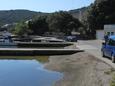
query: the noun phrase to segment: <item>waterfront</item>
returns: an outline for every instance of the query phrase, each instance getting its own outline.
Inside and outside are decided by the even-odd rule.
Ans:
[[[61,73],[45,69],[44,66],[45,62],[48,62],[48,58],[46,57],[42,59],[42,56],[41,58],[36,60],[37,59],[33,59],[29,57],[28,56],[28,60],[27,58],[22,60],[18,58],[18,60],[14,59],[11,59],[11,56],[10,59],[4,59],[0,60],[0,86],[53,86],[51,85],[56,84],[54,83],[63,77],[63,75]],[[13,56],[12,58],[14,58]],[[21,56],[20,58],[22,58]]]

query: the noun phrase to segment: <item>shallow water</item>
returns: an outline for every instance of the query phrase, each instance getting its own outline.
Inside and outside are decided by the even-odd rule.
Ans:
[[[30,60],[13,60],[9,59],[11,60],[0,60],[0,86],[50,86],[54,85],[55,82],[62,78],[63,75],[61,73],[57,72],[44,69],[44,65],[37,60],[34,59]]]

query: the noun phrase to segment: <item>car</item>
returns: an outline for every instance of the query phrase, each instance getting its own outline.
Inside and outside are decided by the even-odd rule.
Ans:
[[[102,55],[103,57],[107,57],[111,58],[113,63],[115,63],[115,35],[111,36],[109,36],[107,41],[102,43],[102,48],[101,49]]]
[[[67,41],[72,42],[77,42],[77,37],[75,36],[68,36],[64,39]]]

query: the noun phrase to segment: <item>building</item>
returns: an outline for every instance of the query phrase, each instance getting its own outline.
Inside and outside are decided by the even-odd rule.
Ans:
[[[104,25],[104,35],[115,35],[115,24],[113,25]]]
[[[104,25],[104,30],[96,30],[96,39],[104,39],[104,36],[107,35],[115,35],[115,24],[110,24],[112,25]]]
[[[96,39],[103,40],[104,38],[104,30],[96,30]]]

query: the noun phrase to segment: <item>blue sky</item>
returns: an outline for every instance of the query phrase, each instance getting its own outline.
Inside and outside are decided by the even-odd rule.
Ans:
[[[11,10],[18,9],[26,9],[35,11],[48,12],[52,12],[62,10],[68,10],[75,9],[90,5],[90,4],[94,2],[94,0],[1,0],[0,5],[0,10],[9,10],[13,9]]]

